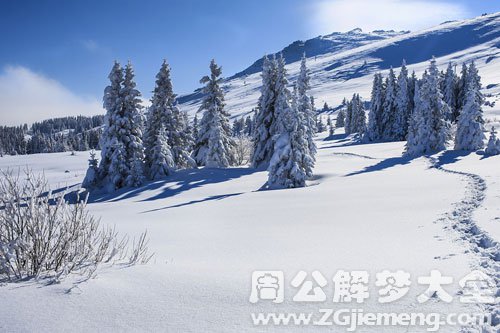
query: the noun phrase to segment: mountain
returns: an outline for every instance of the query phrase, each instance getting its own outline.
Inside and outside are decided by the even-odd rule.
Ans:
[[[438,64],[443,70],[449,61],[459,66],[464,62],[475,61],[483,80],[484,91],[490,102],[500,101],[500,12],[471,19],[446,22],[434,27],[416,32],[400,31],[402,32],[380,30],[366,33],[358,29],[343,33],[338,32],[304,41],[296,41],[277,53],[282,53],[286,61],[291,84],[298,73],[300,56],[305,52],[311,74],[311,93],[315,98],[318,108],[325,102],[332,106],[338,105],[342,99],[356,93],[369,100],[372,76],[376,72],[384,72],[392,66],[397,69],[405,58],[410,71],[414,70],[419,75],[423,72],[432,56],[436,57]],[[227,107],[233,118],[250,113],[257,103],[261,81],[260,74],[263,59],[259,59],[247,68],[226,79],[223,88],[226,93]],[[193,93],[179,97],[180,107],[192,116],[198,111],[202,95],[198,89]],[[488,111],[494,115],[500,115],[500,105]]]

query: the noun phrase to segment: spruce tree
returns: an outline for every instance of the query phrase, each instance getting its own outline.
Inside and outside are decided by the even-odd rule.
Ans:
[[[479,74],[473,61],[467,71],[467,76],[465,100],[465,104],[459,115],[457,125],[457,131],[455,139],[455,149],[458,150],[474,151],[482,149],[484,146],[484,125],[483,113],[481,106],[483,102],[483,98],[480,89],[481,87]]]
[[[456,109],[458,113],[462,110],[465,104],[466,93],[467,77],[468,76],[467,71],[467,65],[463,62],[460,76],[457,80],[456,91],[457,100],[456,98]],[[458,119],[458,114],[457,114],[455,118],[456,119]]]
[[[123,98],[123,116],[122,120],[124,125],[122,129],[122,137],[120,141],[124,144],[126,151],[126,160],[129,166],[130,172],[126,181],[128,186],[132,186],[136,187],[141,185],[144,181],[144,150],[142,138],[143,128],[143,118],[141,102],[140,98],[141,94],[136,88],[136,84],[134,80],[134,72],[130,61],[125,68],[125,74],[122,92]]]
[[[302,116],[306,133],[306,139],[308,143],[309,155],[313,160],[316,153],[316,146],[314,141],[315,129],[315,117],[316,113],[313,109],[313,104],[312,106],[311,100],[307,93],[309,89],[309,73],[306,64],[306,59],[305,54],[303,54],[301,62],[300,70],[296,85],[297,89],[297,105],[298,111]],[[321,132],[318,126],[317,131]],[[322,125],[321,118],[319,123]]]
[[[123,99],[121,94],[123,82],[123,70],[120,64],[116,60],[108,77],[110,81],[110,85],[105,88],[103,100],[103,105],[106,111],[104,122],[104,128],[100,140],[101,154],[101,158],[98,170],[98,177],[99,181],[106,181],[112,171],[111,166],[113,151],[116,146],[115,142],[120,128],[120,119],[119,115],[122,111],[123,105]]]
[[[449,62],[445,75],[444,81],[444,85],[443,98],[450,108],[451,114],[450,112],[449,120],[453,122],[457,121],[459,113],[457,106],[457,98],[456,94],[457,92],[456,88],[458,79],[453,69],[451,62]]]
[[[384,103],[384,94],[383,79],[381,74],[377,72],[374,76],[372,87],[371,98],[371,108],[369,114],[368,120],[367,131],[365,137],[370,141],[378,141],[382,139],[382,118]]]
[[[163,124],[161,123],[153,145],[151,151],[149,171],[149,177],[154,180],[163,178],[170,175],[175,168],[175,164]]]
[[[210,66],[211,75],[201,78],[200,83],[205,84],[203,91],[205,95],[199,110],[204,112],[203,117],[200,123],[199,133],[199,137],[194,150],[193,157],[199,165],[204,165],[208,167],[228,167],[234,163],[233,150],[235,143],[231,136],[231,131],[229,123],[229,114],[225,111],[224,94],[220,86],[222,79],[222,69],[212,60]]]
[[[491,129],[489,140],[487,146],[485,150],[485,154],[491,156],[500,154],[500,139],[497,138],[495,129],[493,126]]]
[[[268,180],[267,184],[268,188],[284,188],[303,187],[307,178],[312,176],[312,169],[314,164],[314,160],[309,154],[308,143],[306,137],[306,131],[304,118],[302,113],[292,106],[299,103],[291,101],[293,97],[287,87],[287,82],[284,57],[280,57],[278,64],[278,68],[276,80],[276,94],[277,132],[274,137],[274,152],[270,162]]]
[[[387,141],[391,141],[395,140],[396,136],[394,132],[394,129],[396,117],[396,79],[394,71],[391,67],[387,78],[385,84],[385,94],[384,99],[383,110],[381,119],[382,135],[382,139]]]
[[[337,128],[344,127],[345,125],[345,109],[343,108],[338,112],[335,124],[336,129]]]
[[[408,73],[404,59],[399,73],[397,81],[396,97],[395,120],[393,126],[393,139],[398,141],[402,141],[406,139],[407,134],[408,130],[409,116],[410,112],[408,84]]]
[[[348,135],[352,133],[352,115],[353,117],[352,109],[352,105],[351,101],[347,101],[346,104],[346,111],[344,123],[345,123],[345,133]]]
[[[254,139],[253,137],[254,146],[252,158],[252,165],[255,169],[261,166],[267,166],[273,154],[274,144],[272,138],[276,132],[277,125],[276,120],[277,116],[275,111],[276,105],[276,85],[277,65],[275,57],[271,60],[265,55],[263,62],[261,95],[259,99],[257,113],[255,119]]]

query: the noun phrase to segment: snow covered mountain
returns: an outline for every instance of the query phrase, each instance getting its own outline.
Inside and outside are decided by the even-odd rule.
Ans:
[[[317,108],[325,102],[332,106],[338,105],[343,98],[358,92],[365,99],[369,98],[372,76],[375,72],[388,70],[391,66],[397,69],[405,58],[410,71],[415,70],[418,76],[426,68],[431,57],[435,56],[438,64],[442,69],[450,61],[458,65],[472,60],[476,61],[483,82],[484,92],[491,102],[500,99],[500,12],[466,20],[446,22],[434,27],[416,32],[375,31],[368,33],[355,29],[345,33],[334,33],[305,41],[296,41],[280,51],[286,59],[288,72],[292,83],[298,73],[301,55],[304,51],[308,58],[308,63],[311,73],[311,93],[316,99]],[[224,86],[228,109],[233,118],[250,113],[257,103],[261,81],[260,74],[262,59],[259,59],[246,69],[226,79]],[[192,117],[199,108],[201,92],[198,90],[191,94],[182,96],[178,99],[182,109],[188,111]],[[500,115],[500,109],[497,102],[497,107],[485,109],[487,115]]]

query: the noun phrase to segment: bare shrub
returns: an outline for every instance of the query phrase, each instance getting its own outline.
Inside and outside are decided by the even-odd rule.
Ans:
[[[58,279],[72,273],[93,274],[100,263],[119,263],[128,264],[145,263],[152,257],[147,248],[148,241],[144,232],[140,237],[129,249],[127,236],[120,237],[114,228],[101,226],[100,221],[92,216],[87,209],[87,200],[79,200],[74,204],[68,203],[64,198],[66,192],[56,193],[51,192],[43,175],[38,176],[27,170],[22,177],[20,172],[15,173],[11,171],[2,172],[0,180],[0,280],[13,281],[28,278],[53,277]]]
[[[239,135],[235,139],[236,144],[234,148],[234,153],[236,165],[247,165],[250,161],[253,149],[253,144],[251,138],[247,136],[243,135]]]

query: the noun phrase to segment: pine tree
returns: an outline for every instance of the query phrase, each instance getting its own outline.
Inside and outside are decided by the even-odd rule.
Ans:
[[[410,117],[410,120],[408,133],[407,142],[405,146],[405,154],[409,156],[416,156],[420,154],[424,151],[424,146],[425,136],[429,136],[429,128],[423,113],[423,104],[420,97],[420,90],[418,82],[416,80],[414,90],[414,103],[415,107]]]
[[[303,187],[307,178],[312,176],[312,169],[314,162],[309,153],[308,143],[306,137],[306,131],[303,113],[299,112],[297,108],[293,108],[292,104],[297,105],[297,102],[292,103],[291,99],[293,98],[287,88],[287,83],[284,57],[280,57],[278,64],[278,68],[276,80],[276,90],[277,96],[276,103],[277,123],[278,125],[277,132],[274,137],[274,152],[269,165],[268,188],[284,188]]]
[[[364,105],[361,99],[359,94],[356,94],[354,97],[352,102],[353,106],[353,114],[355,114],[355,118],[354,116],[355,121],[353,125],[354,125],[354,132],[358,133],[362,138],[366,131],[366,115]]]
[[[495,129],[493,126],[490,133],[489,141],[485,150],[485,154],[491,156],[500,154],[500,139],[497,138]]]
[[[335,124],[336,129],[337,128],[344,127],[345,125],[345,113],[344,109],[342,109],[338,112]]]
[[[410,112],[409,107],[408,75],[405,61],[403,60],[400,73],[399,73],[397,81],[396,98],[395,102],[396,106],[395,111],[396,113],[392,131],[394,136],[394,140],[401,141],[405,140],[407,135],[408,130],[409,116]]]
[[[378,141],[382,139],[382,118],[384,103],[384,92],[383,79],[381,74],[377,72],[374,76],[371,95],[371,108],[369,113],[366,137],[369,141]]]
[[[409,113],[408,117],[410,122],[411,115],[413,112],[415,108],[414,99],[415,101],[415,87],[418,81],[417,77],[414,71],[413,71],[411,76],[409,77],[408,82],[408,86],[409,106]]]
[[[456,94],[457,92],[456,88],[458,79],[453,69],[451,62],[448,65],[445,75],[444,82],[444,87],[443,98],[450,108],[451,113],[449,119],[450,121],[455,122],[458,120],[459,111],[457,108],[457,98]]]
[[[353,114],[352,109],[352,105],[351,101],[347,101],[346,104],[346,110],[344,122],[345,124],[345,133],[348,135],[352,133],[352,118]]]
[[[383,110],[381,119],[382,135],[382,139],[388,141],[392,141],[396,139],[396,136],[394,132],[396,112],[396,78],[394,72],[391,66],[387,79],[385,83],[385,94],[384,99]]]
[[[82,187],[87,188],[92,188],[97,185],[98,177],[98,161],[96,157],[96,154],[94,150],[90,151],[89,165],[86,174],[82,183]]]
[[[414,100],[416,104],[415,118],[412,130],[416,129],[416,138],[410,137],[407,143],[407,154],[412,155],[416,155],[437,152],[445,149],[447,140],[450,138],[450,125],[446,118],[449,111],[449,107],[443,100],[442,94],[439,88],[439,72],[437,68],[435,59],[432,57],[428,71],[424,76],[422,80],[422,85],[419,90],[419,99]]]
[[[324,131],[322,122],[320,117],[321,130],[315,126],[315,117],[316,113],[313,108],[313,105],[310,98],[307,93],[309,89],[309,73],[307,67],[305,54],[303,54],[301,62],[300,70],[296,85],[297,89],[297,105],[298,111],[302,116],[306,133],[306,139],[308,143],[309,155],[313,160],[316,153],[316,146],[314,141],[315,129],[316,129],[320,132]]]
[[[193,120],[192,127],[192,133],[193,141],[194,143],[198,141],[199,135],[199,127],[197,114],[195,114],[195,116]]]
[[[274,144],[272,139],[276,131],[277,125],[276,120],[277,116],[275,111],[276,107],[276,85],[277,65],[275,57],[271,60],[265,55],[263,62],[261,95],[259,99],[257,113],[255,119],[254,142],[254,146],[252,158],[252,166],[255,168],[268,164],[273,154]]]
[[[456,92],[457,99],[456,102],[456,109],[458,113],[462,110],[465,104],[466,93],[467,75],[467,65],[463,62],[462,66],[460,78],[457,79]],[[455,118],[458,119],[458,114],[457,114]]]
[[[244,124],[243,131],[244,129],[244,134],[250,137],[252,137],[254,133],[254,121],[253,121],[251,116],[247,116],[247,117]]]
[[[197,163],[209,167],[228,167],[234,163],[234,159],[232,152],[235,145],[234,141],[231,136],[231,131],[228,118],[229,114],[225,111],[224,94],[220,86],[222,80],[221,76],[222,72],[221,68],[212,60],[210,66],[211,75],[201,78],[200,83],[205,84],[203,91],[205,95],[202,102],[200,109],[204,111],[203,117],[200,123],[198,142],[196,144],[193,156]]]
[[[103,100],[103,105],[106,111],[104,122],[104,127],[102,135],[100,139],[101,154],[101,158],[98,170],[98,180],[103,181],[110,176],[112,172],[111,165],[112,157],[114,153],[113,151],[116,146],[115,143],[117,137],[121,126],[119,122],[121,117],[119,116],[122,111],[123,105],[123,99],[121,94],[123,82],[123,71],[121,66],[116,60],[108,77],[110,81],[110,85],[105,88]]]
[[[154,180],[163,178],[171,174],[175,167],[175,163],[172,154],[167,138],[163,124],[160,124],[160,127],[156,136],[155,137],[156,141],[152,147],[150,160],[149,173],[149,177]]]
[[[474,151],[482,149],[484,146],[484,126],[483,113],[481,107],[483,99],[480,89],[481,87],[479,74],[473,61],[467,71],[466,93],[465,98],[465,104],[459,115],[457,125],[457,131],[455,139],[455,150],[461,150]]]
[[[144,172],[143,168],[144,158],[144,149],[142,140],[143,122],[142,108],[140,104],[141,102],[140,98],[141,94],[136,88],[136,84],[134,80],[134,72],[132,66],[129,61],[126,67],[122,91],[123,101],[123,116],[121,120],[123,125],[119,141],[123,143],[126,153],[125,158],[131,173],[127,177],[126,182],[127,186],[140,186],[144,181]]]

